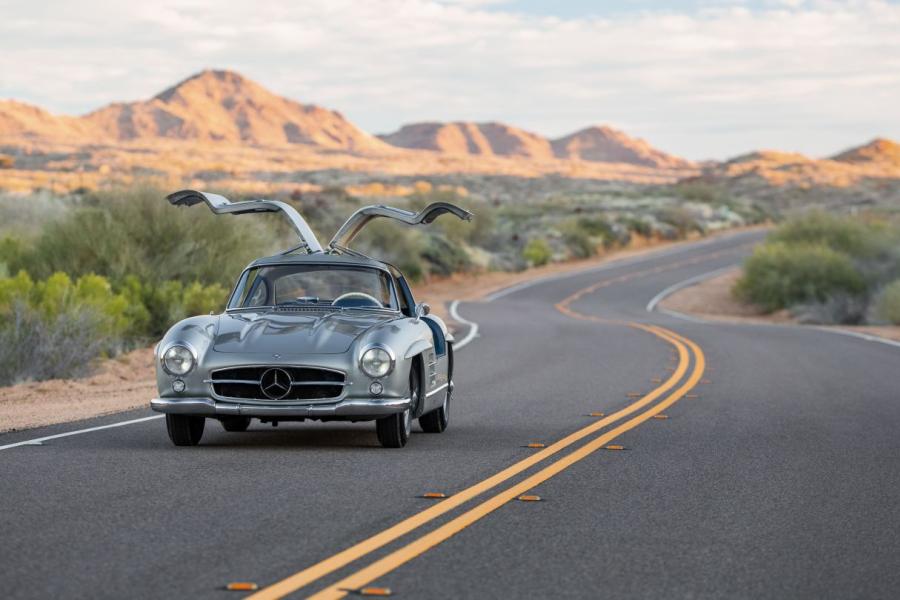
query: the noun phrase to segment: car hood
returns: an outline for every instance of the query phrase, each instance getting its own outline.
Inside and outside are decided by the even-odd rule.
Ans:
[[[359,336],[376,325],[395,319],[395,315],[381,313],[353,312],[306,312],[302,313],[274,311],[262,312],[250,312],[228,313],[221,315],[213,347],[216,352],[228,353],[273,354],[333,354],[346,352]]]

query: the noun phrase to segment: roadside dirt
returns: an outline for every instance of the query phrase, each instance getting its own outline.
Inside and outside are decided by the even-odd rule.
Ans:
[[[758,307],[741,302],[734,298],[731,291],[741,273],[739,267],[735,269],[681,290],[669,296],[659,304],[662,308],[711,320],[738,322],[752,322],[768,324],[800,324],[786,311],[780,311],[767,315]],[[838,326],[834,328],[900,341],[900,326]]]
[[[0,388],[0,432],[25,429],[94,417],[147,406],[156,391],[153,348],[143,348],[113,359],[104,361],[93,376],[74,380],[52,380],[26,383]],[[452,300],[472,301],[480,299],[494,292],[529,280],[588,269],[612,260],[639,255],[663,246],[674,247],[695,241],[689,240],[671,243],[640,240],[628,249],[613,252],[586,260],[552,264],[518,273],[494,272],[453,276],[449,278],[431,281],[415,286],[414,293],[418,301],[428,302],[434,313],[444,319],[452,330],[455,325],[448,315],[447,307]]]
[[[87,378],[66,380],[50,380],[26,383],[0,388],[0,432],[24,429],[98,416],[147,406],[156,391],[153,348],[143,348],[110,360],[103,361],[95,374]]]

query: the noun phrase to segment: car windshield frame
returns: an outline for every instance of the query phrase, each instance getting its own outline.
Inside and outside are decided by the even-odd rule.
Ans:
[[[246,268],[238,278],[226,304],[226,312],[269,310],[289,310],[293,309],[306,310],[312,310],[316,309],[340,311],[349,310],[362,310],[400,313],[400,304],[394,279],[388,270],[376,266],[311,262],[305,263],[286,263],[253,265]],[[301,303],[280,303],[262,304],[251,306],[241,306],[237,304],[241,299],[251,273],[260,269],[294,267],[298,270],[310,268],[310,270],[340,270],[374,272],[385,281],[390,298],[390,307],[382,306],[334,306],[331,302],[321,303],[317,302]],[[273,302],[277,293],[269,293]]]

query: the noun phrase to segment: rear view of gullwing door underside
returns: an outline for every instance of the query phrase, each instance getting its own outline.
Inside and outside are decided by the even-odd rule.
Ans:
[[[291,206],[287,203],[275,200],[254,200],[233,202],[218,194],[202,192],[191,190],[182,190],[166,196],[170,203],[177,206],[192,206],[202,202],[206,203],[212,212],[216,214],[231,214],[236,215],[265,212],[280,212],[287,218],[295,230],[303,247],[305,246],[308,252],[313,253],[323,252],[323,249],[316,236],[303,217]]]
[[[338,249],[347,248],[356,236],[373,220],[380,217],[391,218],[408,225],[430,224],[438,217],[444,214],[452,214],[463,220],[469,221],[474,217],[472,213],[453,204],[445,202],[434,202],[417,213],[397,208],[381,205],[373,205],[360,208],[343,224],[328,244],[330,249]]]
[[[280,212],[287,218],[298,235],[301,245],[298,249],[305,247],[309,253],[318,253],[324,251],[315,234],[300,213],[287,203],[275,200],[253,200],[233,202],[222,195],[192,190],[182,190],[166,196],[170,203],[177,206],[191,206],[204,202],[214,214],[231,214],[235,215],[265,212]],[[397,208],[381,205],[372,205],[363,207],[354,212],[340,228],[329,243],[328,251],[340,251],[346,248],[371,221],[377,218],[390,218],[408,225],[430,224],[442,214],[452,214],[462,220],[471,221],[473,213],[448,202],[433,202],[417,213]]]

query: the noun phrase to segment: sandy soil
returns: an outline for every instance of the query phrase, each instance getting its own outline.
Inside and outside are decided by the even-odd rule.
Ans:
[[[70,380],[51,380],[19,384],[14,386],[0,387],[0,432],[23,429],[92,417],[146,406],[156,391],[153,348],[144,348],[103,362],[95,374],[87,378]]]
[[[95,374],[86,378],[74,380],[51,380],[0,387],[0,431],[18,430],[88,418],[147,406],[156,391],[152,348],[144,348],[102,363]],[[455,326],[447,311],[448,303],[455,299],[467,301],[478,300],[495,291],[533,279],[591,268],[608,261],[644,253],[666,243],[640,240],[631,247],[587,260],[552,264],[518,273],[496,272],[467,275],[458,275],[445,279],[435,280],[415,286],[414,293],[418,301],[429,302],[434,313],[446,320],[451,330]],[[667,244],[672,247],[691,242],[687,241]]]
[[[781,311],[771,314],[766,314],[758,307],[740,302],[732,296],[731,291],[741,272],[738,268],[679,291],[659,303],[662,308],[711,320],[789,324],[800,324],[786,311]],[[900,341],[900,326],[840,326],[841,329]]]

